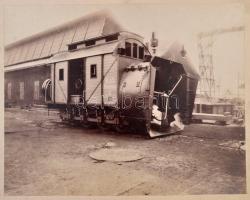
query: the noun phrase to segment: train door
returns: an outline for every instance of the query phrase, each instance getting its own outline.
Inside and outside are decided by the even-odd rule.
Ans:
[[[88,104],[97,105],[101,105],[102,101],[101,88],[102,88],[101,84],[102,76],[102,56],[92,56],[94,57],[90,57],[86,58],[86,103]]]
[[[59,62],[55,64],[55,68],[54,73],[55,71],[54,78],[55,80],[52,79],[55,85],[54,96],[55,94],[55,103],[64,104],[66,104],[68,100],[68,62],[66,61],[62,62]]]
[[[68,80],[68,96],[70,100],[71,101],[76,98],[83,97],[83,92],[85,89],[85,71],[84,60],[85,59],[82,58],[78,59],[70,60],[68,63],[69,68],[68,71],[69,75]],[[81,98],[82,100],[83,102],[83,98]]]

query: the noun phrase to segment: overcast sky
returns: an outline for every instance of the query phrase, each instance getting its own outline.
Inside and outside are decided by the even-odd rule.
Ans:
[[[159,40],[158,54],[162,54],[174,41],[178,41],[183,42],[186,50],[197,68],[199,63],[197,45],[197,33],[223,28],[228,28],[234,26],[240,26],[244,25],[244,9],[243,5],[235,3],[230,3],[226,4],[212,5],[206,4],[188,5],[178,4],[156,4],[138,5],[133,4],[93,5],[35,5],[31,6],[24,5],[6,6],[4,11],[5,21],[4,40],[6,45],[22,38],[47,29],[82,16],[89,13],[103,9],[110,10],[116,20],[127,29],[144,36],[145,41],[149,41],[152,31],[156,32],[156,35]],[[220,91],[222,95],[228,88],[236,94],[237,82],[237,75],[239,72],[241,80],[243,79],[244,55],[244,32],[235,32],[221,35],[214,38],[213,54],[216,83],[220,85]]]

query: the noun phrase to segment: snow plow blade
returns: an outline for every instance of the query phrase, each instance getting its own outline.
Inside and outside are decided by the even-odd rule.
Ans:
[[[183,130],[180,129],[170,128],[167,130],[161,131],[150,129],[150,131],[148,133],[149,137],[152,138],[163,137],[168,135],[172,135],[178,133],[179,133]]]

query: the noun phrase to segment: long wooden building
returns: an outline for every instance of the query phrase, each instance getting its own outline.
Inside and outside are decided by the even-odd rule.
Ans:
[[[90,96],[93,89],[100,80],[101,76],[101,70],[107,70],[108,65],[114,61],[115,57],[114,55],[119,47],[121,39],[126,38],[127,51],[119,61],[119,66],[123,62],[124,66],[130,64],[127,60],[141,61],[144,56],[144,47],[142,42],[143,38],[136,34],[127,31],[113,19],[109,13],[103,11],[88,15],[73,21],[13,43],[5,47],[5,102],[9,104],[22,105],[26,105],[43,104],[47,102],[59,103],[67,103],[70,92],[75,89],[68,79],[75,79],[80,78],[85,75],[86,77],[85,83],[87,83],[85,87],[86,97]],[[113,67],[113,72],[108,74],[103,85],[103,91],[107,90],[118,85],[112,73],[117,73],[120,69]],[[42,95],[42,88],[48,79],[52,79],[52,85],[56,85],[51,90],[51,94]],[[105,63],[104,69],[101,69],[102,62]],[[74,70],[75,73],[69,73],[69,70]],[[110,96],[106,97],[112,102]],[[74,77],[67,76],[73,74]],[[97,99],[93,96],[93,101]],[[100,91],[95,92],[99,95]],[[98,55],[104,55],[103,57]]]

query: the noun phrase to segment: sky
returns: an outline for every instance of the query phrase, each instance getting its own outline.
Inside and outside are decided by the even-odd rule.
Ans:
[[[139,34],[143,36],[145,42],[149,41],[153,30],[159,41],[159,46],[157,50],[158,55],[162,55],[173,42],[178,41],[183,43],[188,55],[191,59],[198,71],[199,62],[197,44],[197,33],[209,31],[216,29],[227,28],[244,25],[244,6],[239,3],[225,3],[223,4],[166,4],[111,4],[85,5],[81,4],[75,5],[26,5],[18,5],[6,6],[4,10],[4,39],[5,45],[39,32],[96,11],[104,9],[110,11],[116,20],[124,27],[128,30]],[[219,85],[216,92],[220,91],[220,95],[224,95],[226,90],[229,90],[236,95],[237,91],[238,76],[242,82],[244,79],[244,62],[245,58],[244,39],[244,31],[240,32],[228,33],[213,38],[214,42],[212,50],[216,85]]]

